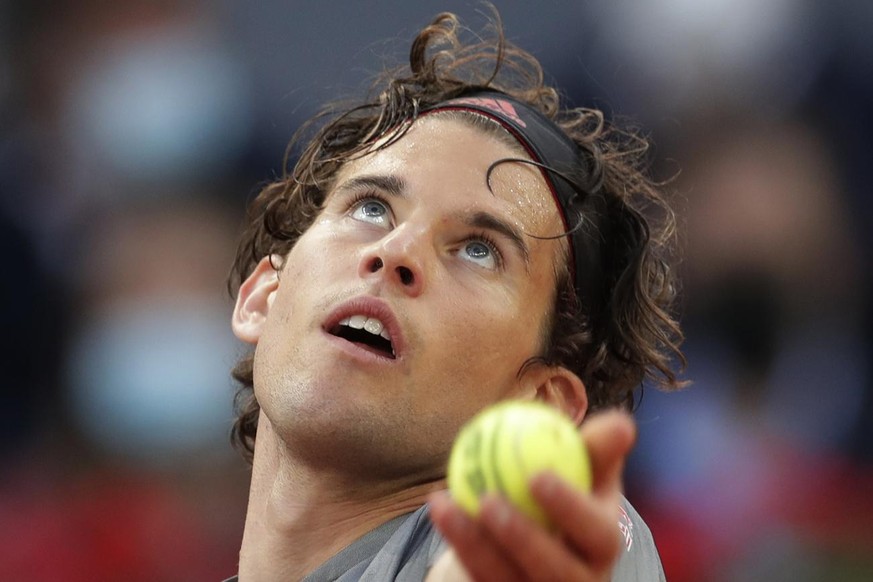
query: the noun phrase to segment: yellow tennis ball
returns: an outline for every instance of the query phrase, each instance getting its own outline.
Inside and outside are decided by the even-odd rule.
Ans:
[[[530,494],[528,481],[539,472],[550,470],[581,491],[591,491],[591,475],[589,458],[576,427],[570,419],[556,409],[541,402],[525,401],[506,401],[485,409],[470,420],[460,431],[453,446],[448,465],[447,480],[453,499],[472,516],[479,514],[481,496],[490,492],[499,493],[525,514],[545,526],[550,527],[549,520]]]

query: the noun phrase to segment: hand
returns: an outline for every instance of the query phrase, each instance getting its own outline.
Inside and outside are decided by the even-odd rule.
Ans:
[[[586,443],[592,464],[593,485],[591,494],[581,494],[552,473],[546,472],[536,475],[530,482],[531,492],[556,527],[557,532],[550,532],[515,509],[505,500],[495,495],[483,497],[480,516],[471,519],[444,491],[429,497],[431,519],[452,547],[436,563],[426,578],[427,582],[445,580],[508,581],[593,581],[608,580],[622,545],[618,524],[621,499],[621,476],[625,459],[635,441],[635,425],[628,414],[612,411],[591,417],[581,426],[581,436]]]

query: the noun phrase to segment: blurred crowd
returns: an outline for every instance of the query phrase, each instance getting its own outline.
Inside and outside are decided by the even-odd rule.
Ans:
[[[246,200],[282,170],[284,148],[293,131],[326,100],[346,96],[388,61],[401,62],[413,33],[439,11],[453,10],[474,27],[483,25],[482,4],[461,1],[407,3],[173,1],[0,0],[0,250],[6,271],[0,284],[3,378],[0,400],[0,578],[19,580],[219,580],[234,573],[247,498],[248,468],[228,443],[234,387],[228,372],[241,352],[229,329],[230,300],[225,285]],[[629,119],[653,138],[652,172],[669,183],[682,227],[682,321],[686,327],[689,389],[670,395],[647,389],[638,405],[639,443],[628,468],[627,492],[653,529],[670,581],[873,580],[873,377],[873,199],[869,192],[873,179],[873,3],[857,0],[557,1],[547,5],[517,1],[497,2],[509,37],[537,55],[571,104],[603,107],[610,118]]]

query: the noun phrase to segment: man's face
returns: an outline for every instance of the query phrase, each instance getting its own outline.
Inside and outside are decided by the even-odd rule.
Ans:
[[[337,177],[320,215],[285,258],[257,344],[255,356],[255,391],[264,417],[294,454],[325,465],[358,467],[364,475],[430,477],[440,474],[451,442],[460,425],[485,405],[520,392],[519,369],[528,359],[539,354],[555,291],[555,265],[561,260],[563,240],[540,240],[527,235],[549,236],[562,232],[562,222],[540,170],[524,163],[503,163],[494,170],[489,191],[485,173],[494,160],[520,156],[519,151],[468,125],[436,114],[420,119],[402,139],[388,147],[346,164]]]

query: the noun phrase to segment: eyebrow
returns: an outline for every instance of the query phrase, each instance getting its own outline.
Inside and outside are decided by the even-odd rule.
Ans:
[[[365,175],[355,177],[341,184],[337,190],[346,190],[375,189],[396,197],[404,197],[406,193],[406,182],[401,178],[394,175]]]

